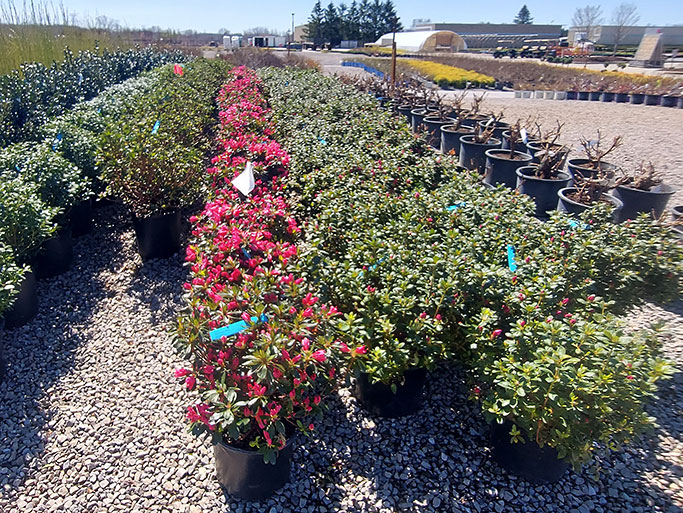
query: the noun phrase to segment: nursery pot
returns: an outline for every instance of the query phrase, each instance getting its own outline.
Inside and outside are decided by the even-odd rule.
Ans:
[[[388,106],[388,104],[391,100],[391,98],[387,97],[378,97],[377,100],[378,101],[381,108],[387,108]]]
[[[70,269],[73,259],[73,248],[72,229],[68,226],[59,229],[56,235],[47,240],[43,243],[40,251],[34,260],[32,266],[38,279],[44,279],[53,277],[64,273]]]
[[[671,212],[674,220],[679,220],[683,219],[683,206],[676,206],[671,209]]]
[[[577,99],[580,100],[585,101],[589,100],[590,93],[586,91],[579,91],[577,95]]]
[[[489,118],[488,116],[481,114],[476,114],[472,115],[469,115],[464,118],[461,124],[464,126],[472,127],[473,129],[477,127],[479,122],[483,120],[488,120]]]
[[[34,273],[29,271],[25,275],[20,285],[18,294],[15,298],[14,302],[11,307],[4,312],[4,318],[7,328],[13,328],[22,326],[34,318],[38,311],[38,306],[37,283]]]
[[[621,212],[621,220],[631,219],[635,219],[639,213],[651,213],[654,218],[659,218],[663,213],[670,198],[676,192],[670,185],[661,184],[648,191],[641,190],[621,185],[617,186],[614,192],[614,196],[622,201],[623,205]]]
[[[567,213],[578,215],[591,207],[591,206],[576,202],[568,198],[567,195],[578,190],[572,186],[558,190],[558,197],[557,210]],[[619,220],[620,212],[623,206],[622,201],[610,194],[603,194],[603,198],[611,203],[614,207],[612,217],[615,222]]]
[[[486,170],[484,182],[493,185],[503,184],[507,187],[513,189],[516,187],[517,179],[516,170],[527,165],[531,160],[531,156],[526,153],[520,152],[514,152],[510,159],[510,150],[496,149],[490,149],[485,152],[486,158]]]
[[[614,98],[617,103],[625,103],[629,102],[629,94],[627,93],[616,93]]]
[[[645,97],[645,104],[648,105],[659,105],[659,104],[661,100],[661,95],[657,94],[646,94]]]
[[[399,105],[397,109],[398,113],[406,118],[407,124],[411,124],[412,117],[411,113],[412,107],[411,105]]]
[[[72,231],[72,237],[79,237],[89,233],[92,230],[93,224],[92,199],[85,200],[72,208],[70,214],[70,224]]]
[[[486,150],[498,148],[501,143],[498,139],[492,138],[486,143],[480,143],[474,142],[475,135],[465,135],[460,138],[461,143],[459,157],[459,165],[468,169],[477,170],[480,174],[484,174],[486,159]]]
[[[181,232],[181,214],[179,210],[169,213],[140,219],[133,215],[133,224],[140,254],[143,260],[155,258],[168,258],[179,250],[180,246]]]
[[[604,92],[601,94],[601,98],[600,98],[602,102],[610,102],[614,101],[615,97],[615,93],[611,92]]]
[[[566,99],[569,100],[574,100],[578,99],[578,93],[575,91],[567,91],[566,94]]]
[[[664,95],[666,96],[662,96],[660,105],[666,107],[676,107],[678,103],[678,97],[669,95]]]
[[[520,477],[533,484],[540,484],[556,482],[563,476],[570,466],[567,462],[558,458],[558,452],[553,448],[548,446],[540,447],[535,441],[531,440],[524,443],[513,443],[510,439],[510,432],[512,424],[508,421],[501,424],[493,423],[491,430],[491,438],[493,459],[503,468],[510,473]]]
[[[546,150],[546,145],[539,141],[531,141],[526,144],[527,151],[532,157],[532,161],[537,164],[541,159],[536,155]],[[559,144],[552,144],[549,148],[551,152],[560,150],[564,147]]]
[[[452,151],[454,155],[458,156],[460,151],[460,137],[473,133],[473,129],[470,127],[462,127],[455,129],[455,125],[444,125],[440,127],[441,135],[441,152],[444,154],[450,154]]]
[[[578,158],[580,159],[569,159],[567,162],[567,167],[574,180],[576,177],[591,178],[597,178],[599,171],[612,173],[618,169],[616,165],[606,162],[600,162],[599,170],[594,169],[587,165],[591,162],[587,159]]]
[[[360,404],[371,413],[382,417],[393,418],[409,415],[417,412],[423,406],[423,391],[426,378],[426,369],[408,369],[404,374],[404,383],[397,385],[395,395],[390,386],[380,383],[370,383],[368,373],[361,372],[356,381],[354,393]]]
[[[525,194],[534,199],[536,205],[535,216],[541,218],[547,217],[547,212],[556,209],[558,201],[558,191],[569,186],[571,179],[569,173],[560,171],[557,178],[551,179],[544,179],[535,176],[536,166],[527,166],[516,169],[517,181],[517,187],[521,194]]]
[[[441,127],[454,122],[455,120],[451,118],[442,118],[438,116],[434,116],[428,115],[422,120],[426,128],[426,137],[428,142],[433,148],[440,149],[441,145]]]
[[[0,315],[0,385],[4,380],[6,369],[6,363],[3,357],[3,333],[5,322],[4,318]]]
[[[427,114],[427,110],[424,108],[418,108],[411,110],[411,124],[412,130],[415,134],[420,130],[420,126],[422,123],[424,118]]]
[[[600,101],[602,93],[599,91],[592,91],[590,92],[589,93],[589,100],[592,101]]]
[[[501,148],[504,149],[510,149],[510,143],[509,139],[510,135],[510,130],[502,131],[501,138],[502,143]],[[527,151],[527,147],[525,143],[520,139],[515,144],[515,151],[526,153]]]
[[[630,103],[633,104],[643,104],[645,95],[641,93],[631,93],[630,98]]]
[[[254,451],[239,449],[222,442],[214,445],[214,453],[217,478],[221,486],[232,496],[247,500],[259,500],[267,498],[289,481],[290,476],[291,462],[294,446],[294,437],[291,437],[278,454],[275,464],[265,463],[262,455]]]
[[[493,130],[493,137],[498,139],[502,139],[503,132],[508,131],[510,127],[509,123],[504,122],[500,121],[496,121]],[[481,133],[487,128],[488,119],[479,121],[478,126],[479,133]],[[489,124],[488,128],[490,128]]]

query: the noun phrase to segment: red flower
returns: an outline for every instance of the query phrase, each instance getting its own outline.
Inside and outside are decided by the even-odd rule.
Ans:
[[[317,361],[321,363],[325,361],[326,359],[326,355],[324,350],[316,350],[312,355],[313,358]]]
[[[492,332],[492,338],[496,338],[500,336],[503,332],[502,329],[497,329]]]

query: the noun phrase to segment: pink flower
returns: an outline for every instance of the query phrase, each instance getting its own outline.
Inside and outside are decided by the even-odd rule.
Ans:
[[[313,309],[309,307],[310,308],[306,308],[302,313],[302,316],[305,318],[309,318],[313,316]]]
[[[437,320],[441,320],[442,318],[441,314],[436,314],[435,319]]]
[[[310,350],[310,341],[308,338],[304,338],[302,341],[302,347],[304,351],[306,351]]]
[[[318,300],[320,298],[313,296],[310,292],[302,299],[302,303],[306,306],[311,306],[315,304]]]
[[[365,346],[363,344],[355,349],[355,352],[358,354],[363,355],[367,353],[367,350]]]
[[[561,300],[563,306],[565,306],[569,303],[570,299],[568,298],[564,298],[563,300],[562,298],[562,302]]]
[[[588,301],[594,301],[596,296],[591,294],[587,298]]]
[[[241,315],[241,317],[247,324],[251,323],[251,318],[249,314],[247,312],[243,312]]]
[[[497,329],[492,332],[492,338],[496,338],[500,336],[503,332],[502,329]]]
[[[308,427],[309,430],[312,431],[313,431],[315,426],[314,425],[313,423],[310,423]]]
[[[180,368],[175,370],[174,375],[177,378],[184,377],[191,373],[191,371],[187,369],[183,368]]]
[[[189,390],[193,390],[195,386],[196,382],[196,378],[192,375],[190,375],[186,377],[185,384],[187,389]]]
[[[425,312],[421,312],[419,316],[421,319],[425,319],[427,317],[427,313]]]
[[[626,379],[633,380],[636,378],[632,375],[628,375],[627,377],[628,378]]]
[[[326,355],[324,350],[316,350],[312,355],[313,359],[321,363],[325,361],[326,359]]]
[[[349,353],[350,351],[350,350],[347,344],[343,342],[340,342],[340,351],[343,353]]]

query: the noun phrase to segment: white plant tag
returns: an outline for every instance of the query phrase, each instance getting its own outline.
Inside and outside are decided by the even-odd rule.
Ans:
[[[592,147],[596,145],[600,141],[596,140],[589,140],[587,144],[588,147]]]
[[[528,134],[525,128],[520,129],[520,133],[522,140],[525,144],[528,142]]]
[[[245,170],[241,173],[235,178],[231,182],[243,195],[248,196],[255,187],[255,181],[253,172],[254,166],[253,162],[247,162]]]
[[[495,118],[491,117],[486,124],[485,127],[489,127],[494,120],[494,119]]]

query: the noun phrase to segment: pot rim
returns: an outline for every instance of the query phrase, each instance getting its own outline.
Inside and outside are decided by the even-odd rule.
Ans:
[[[441,131],[445,131],[451,133],[469,132],[473,132],[474,131],[472,127],[462,126],[462,125],[456,130],[452,130],[450,127],[456,126],[452,124],[445,124],[440,127]],[[467,135],[469,134],[464,134]]]
[[[558,195],[562,200],[572,204],[581,206],[587,208],[591,208],[596,205],[588,205],[576,202],[570,199],[566,196],[566,191],[577,191],[576,187],[566,187],[558,190]],[[615,209],[619,209],[623,208],[623,202],[616,197],[608,193],[603,193],[603,197],[606,197],[612,204]]]
[[[491,137],[488,142],[484,143],[478,143],[470,140],[464,141],[463,138],[472,138],[476,136],[467,134],[460,137],[460,141],[469,144],[477,146],[487,147],[491,146],[492,147],[497,146],[502,143],[498,138]],[[492,144],[491,141],[498,141],[494,144]]]
[[[235,447],[225,442],[225,438],[222,436],[221,440],[214,444],[222,447],[233,452],[244,454],[257,456],[261,456],[257,450],[248,450]],[[295,432],[287,441],[282,449],[278,450],[278,455],[286,449],[290,447],[295,442],[297,438],[297,434]]]
[[[496,153],[503,154],[509,154],[510,152],[508,149],[494,148],[485,151],[486,156],[493,159],[505,161],[510,162],[530,162],[533,157],[526,153],[518,151],[514,151],[514,155],[520,155],[526,158],[521,159],[508,159],[496,154]]]
[[[530,180],[534,181],[543,182],[554,183],[560,181],[567,181],[571,180],[571,176],[568,172],[564,171],[559,171],[557,178],[540,178],[536,176],[529,176],[523,173],[524,170],[535,170],[538,166],[525,166],[515,169],[517,176],[525,180]],[[559,175],[562,175],[566,178],[561,178]]]
[[[455,119],[448,116],[442,117],[430,116],[426,116],[422,119],[426,122],[442,122],[447,123],[451,121],[454,121]]]
[[[617,165],[610,162],[602,161],[600,163],[600,169],[586,167],[583,163],[587,163],[591,160],[584,158],[573,158],[567,160],[567,166],[571,166],[571,167],[592,172],[601,171],[613,171],[619,168]]]
[[[138,221],[143,221],[152,219],[156,219],[169,216],[176,215],[182,212],[180,208],[177,208],[161,214],[156,214],[151,216],[139,217],[131,210],[131,214],[134,220],[140,222]]]
[[[628,185],[619,185],[615,187],[618,190],[624,189],[630,192],[649,194],[656,195],[669,196],[673,195],[676,191],[673,187],[667,184],[661,184],[661,186],[666,187],[668,190],[652,191],[647,191],[627,186]]]

